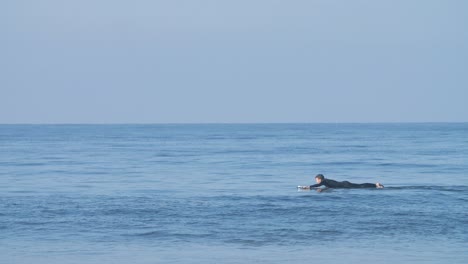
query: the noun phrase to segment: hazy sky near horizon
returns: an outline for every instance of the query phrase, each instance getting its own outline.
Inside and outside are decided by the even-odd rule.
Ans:
[[[52,0],[8,0],[0,2],[0,123],[127,123],[306,122],[468,122],[468,0],[387,0],[381,1],[315,0],[243,0],[229,1],[209,0],[185,1],[179,0],[157,1],[84,0],[76,1]]]

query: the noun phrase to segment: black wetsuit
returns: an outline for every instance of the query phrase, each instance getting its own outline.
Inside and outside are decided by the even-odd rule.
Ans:
[[[325,179],[320,182],[322,183],[315,184],[310,186],[310,188],[313,188],[323,186],[330,188],[376,188],[376,184],[368,183],[359,184],[351,183],[348,181],[344,181],[340,182],[333,180],[329,179]]]

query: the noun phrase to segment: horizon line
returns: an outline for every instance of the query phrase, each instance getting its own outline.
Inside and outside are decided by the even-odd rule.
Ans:
[[[461,124],[468,123],[468,121],[377,121],[379,122],[370,121],[366,122],[362,121],[360,122],[114,122],[116,123],[111,122],[107,123],[103,122],[102,123],[94,122],[61,122],[53,123],[55,122],[33,123],[0,123],[0,125],[249,125],[262,124],[266,125],[285,124]]]

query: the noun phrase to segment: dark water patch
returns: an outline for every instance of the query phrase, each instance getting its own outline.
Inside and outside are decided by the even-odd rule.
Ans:
[[[229,238],[231,239],[226,239],[221,242],[229,244],[239,245],[247,247],[260,247],[268,245],[269,243],[268,241],[264,240],[247,239],[243,238]]]
[[[410,168],[414,169],[423,168],[437,168],[441,165],[436,164],[432,164],[410,163],[377,163],[376,166],[385,167],[396,167],[404,169],[405,168]]]
[[[125,236],[130,236],[143,237],[160,238],[164,238],[170,236],[169,232],[165,231],[162,231],[159,230],[155,231],[151,231],[139,233],[131,234],[125,234]]]
[[[311,163],[314,165],[334,166],[345,166],[356,165],[360,165],[367,164],[367,162],[365,161],[334,161],[332,162],[321,162]]]
[[[139,238],[147,240],[156,240],[161,243],[165,243],[179,241],[201,241],[212,238],[217,237],[211,233],[207,232],[193,233],[195,232],[182,232],[166,230],[153,230],[155,231],[142,232],[138,233],[123,234],[123,237],[134,238]]]
[[[27,190],[8,190],[8,193],[14,194],[18,194],[24,196],[26,195],[29,196],[36,194],[37,194],[37,191]]]
[[[26,226],[43,226],[48,225],[54,223],[52,222],[36,221],[30,220],[32,221],[26,221],[22,220],[24,221],[16,221],[15,224]]]
[[[35,167],[44,166],[48,164],[47,162],[24,162],[19,161],[15,162],[5,162],[8,163],[3,165],[7,166],[11,166],[26,167]]]

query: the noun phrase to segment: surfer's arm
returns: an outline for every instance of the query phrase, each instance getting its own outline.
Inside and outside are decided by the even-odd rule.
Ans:
[[[298,186],[298,188],[303,189],[310,189],[319,187],[323,185],[321,182],[320,184],[316,184],[308,186]]]
[[[326,187],[324,188],[317,188],[316,191],[319,192],[327,191],[327,190],[331,188]]]

